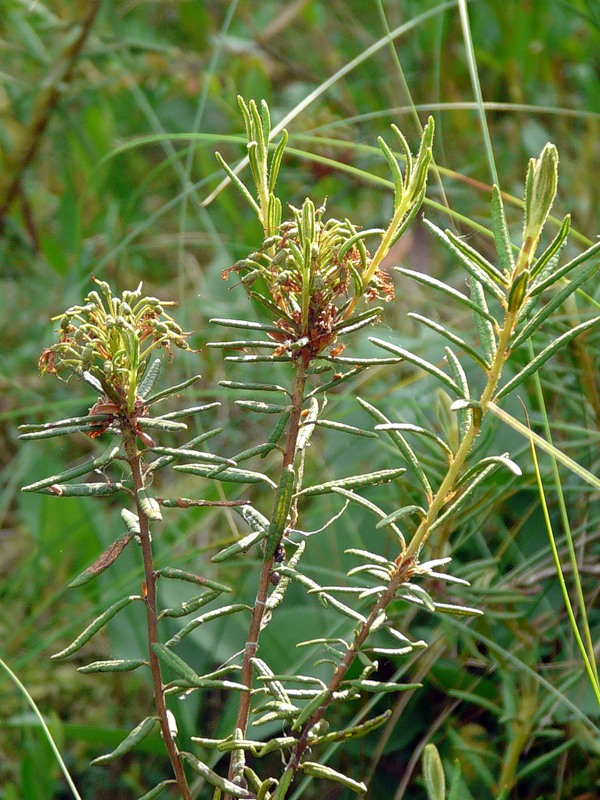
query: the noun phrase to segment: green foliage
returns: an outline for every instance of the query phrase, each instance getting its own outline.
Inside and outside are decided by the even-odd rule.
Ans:
[[[3,275],[3,486],[2,652],[33,692],[84,796],[150,797],[175,791],[165,753],[176,712],[182,765],[198,796],[349,797],[366,785],[373,796],[424,798],[428,781],[396,766],[414,763],[423,742],[436,742],[445,771],[448,797],[578,796],[595,786],[598,683],[593,653],[598,621],[593,609],[597,468],[594,445],[600,412],[593,364],[597,354],[597,219],[597,186],[590,179],[598,100],[593,22],[587,8],[465,6],[409,4],[398,11],[378,3],[369,17],[351,0],[340,11],[318,3],[297,4],[284,14],[280,4],[144,8],[90,3],[81,19],[69,4],[23,6],[10,0],[0,22],[5,48],[0,76],[4,129],[0,136]],[[153,295],[179,298],[178,318],[199,352],[161,363],[158,331],[106,326],[114,296],[98,305],[102,351],[65,385],[33,379],[31,366],[48,338],[46,315],[68,305],[82,310],[91,272],[106,286],[147,285]],[[5,797],[64,795],[53,755],[9,689],[0,742]],[[86,763],[117,748],[148,714],[163,723],[109,772]],[[71,351],[46,353],[44,360],[84,356],[95,323],[85,320]],[[410,91],[435,116],[437,135],[412,124]],[[164,675],[165,707],[154,711],[149,687],[158,666]],[[159,641],[148,648],[144,611],[155,602]],[[222,152],[227,180],[202,204],[216,177],[213,148]],[[91,630],[69,663],[47,660]],[[251,301],[229,284],[218,276],[232,264]],[[377,149],[384,114],[400,123]],[[471,87],[475,86],[484,145],[469,104]],[[426,170],[430,174],[425,227],[419,225]],[[216,343],[209,317],[234,334]],[[520,185],[528,158],[524,201],[506,193]],[[390,267],[399,263],[394,304],[391,300]],[[170,315],[162,334],[183,335]],[[239,158],[242,122],[250,144]],[[155,577],[156,598],[148,600],[148,575]],[[23,421],[23,445],[16,446],[16,422]],[[538,465],[526,444],[544,449]]]

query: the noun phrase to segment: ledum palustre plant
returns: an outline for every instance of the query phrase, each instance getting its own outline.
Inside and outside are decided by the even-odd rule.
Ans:
[[[274,423],[267,440],[228,457],[197,449],[219,431],[208,431],[179,446],[160,446],[154,438],[186,429],[181,419],[208,410],[214,403],[155,414],[158,404],[192,387],[195,380],[152,394],[160,363],[152,354],[159,348],[188,348],[186,335],[165,312],[166,303],[142,296],[141,287],[118,298],[106,283],[60,317],[60,341],[43,352],[41,369],[83,379],[98,396],[88,415],[25,428],[24,439],[83,433],[112,443],[94,460],[24,488],[56,496],[120,496],[125,502],[122,515],[127,531],[70,585],[80,585],[110,566],[132,539],[140,544],[144,575],[141,591],[112,605],[55,658],[71,656],[127,604],[142,601],[147,613],[148,658],[135,661],[114,659],[83,666],[82,672],[150,669],[156,707],[114,751],[95,760],[102,765],[127,752],[159,724],[174,775],[143,796],[151,799],[176,782],[181,798],[196,797],[193,780],[199,775],[213,798],[285,799],[300,775],[336,782],[361,795],[365,784],[318,761],[324,746],[364,735],[389,719],[389,711],[339,731],[327,728],[331,710],[363,695],[412,689],[414,685],[373,680],[378,657],[400,659],[426,645],[398,628],[397,598],[435,613],[478,614],[478,610],[430,596],[422,584],[467,583],[444,572],[451,558],[427,554],[444,552],[454,523],[497,469],[521,473],[507,453],[489,453],[477,445],[483,423],[509,393],[535,374],[556,351],[599,322],[595,317],[570,328],[505,378],[505,365],[518,350],[522,354],[544,323],[597,269],[598,244],[564,264],[560,261],[569,231],[568,216],[547,248],[538,254],[539,242],[557,191],[558,156],[552,144],[530,162],[526,178],[523,234],[519,248],[513,247],[499,189],[493,188],[491,216],[496,255],[493,263],[460,237],[425,221],[434,237],[466,271],[467,292],[404,268],[400,271],[470,311],[475,335],[465,337],[422,315],[412,315],[446,339],[444,368],[379,337],[370,340],[385,351],[380,357],[360,358],[352,356],[352,334],[378,321],[383,311],[377,300],[393,301],[391,276],[380,269],[383,260],[422,208],[435,128],[429,119],[415,156],[397,128],[393,146],[379,142],[395,186],[392,221],[383,229],[363,229],[354,222],[332,218],[310,198],[286,212],[275,187],[288,136],[273,145],[268,108],[241,101],[253,189],[219,156],[220,164],[256,212],[265,234],[259,248],[226,271],[224,278],[235,276],[262,311],[262,319],[213,319],[214,324],[236,330],[236,340],[210,344],[235,353],[225,360],[243,365],[280,364],[287,382],[223,381],[222,385],[251,395],[235,402],[243,413],[263,414]],[[258,550],[261,562],[253,604],[222,602],[228,587],[212,578],[214,567],[206,563],[196,574],[154,566],[150,529],[158,537],[161,508],[204,504],[202,499],[156,497],[155,475],[166,466],[199,477],[199,493],[207,480],[255,484],[271,494],[271,513],[266,517],[247,501],[230,501],[250,531],[211,558],[216,565]],[[373,424],[362,429],[325,418],[326,398],[355,375],[374,366],[393,372],[406,361],[440,381],[453,421],[440,433],[424,426],[394,422],[368,400],[357,399]],[[307,593],[306,604],[318,601],[351,622],[349,635],[303,642],[329,670],[328,678],[275,671],[260,655],[261,636],[294,584]],[[329,521],[334,526],[357,504],[373,516],[368,541],[392,540],[386,558],[375,548],[346,550],[356,560],[343,586],[323,586],[302,571],[302,555],[312,541],[303,532],[302,509],[326,494],[337,496],[343,509]],[[305,485],[309,440],[317,427],[329,435],[348,435],[374,446],[385,436],[397,450],[398,467]],[[176,742],[176,725],[167,698],[216,687],[238,696],[237,716],[230,734],[217,740],[199,734],[184,744]],[[209,674],[201,675],[177,653],[177,646],[190,632],[233,614],[250,616],[239,650]],[[158,580],[188,580],[201,591],[177,608],[158,608]],[[370,486],[400,481],[407,499],[397,507],[381,508],[365,496]],[[430,753],[425,765],[427,790],[443,797],[440,760]],[[267,454],[278,454],[279,465],[272,476],[240,465],[247,461],[257,464]],[[442,467],[419,455],[418,440],[423,438],[440,450]],[[181,627],[168,640],[160,635],[163,618]],[[480,372],[477,391],[467,379],[466,359]],[[93,470],[103,473],[100,483],[72,483]],[[255,400],[254,392],[280,398],[280,403]],[[281,764],[274,775],[260,764]],[[262,756],[276,752],[281,758],[262,762]],[[176,677],[165,684],[163,671]],[[279,736],[267,725],[277,722]]]

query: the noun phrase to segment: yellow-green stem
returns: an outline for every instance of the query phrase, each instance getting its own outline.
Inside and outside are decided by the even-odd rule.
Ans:
[[[362,292],[364,292],[390,249],[392,239],[404,217],[410,209],[411,203],[405,199],[399,205],[394,214],[389,226],[385,232],[368,268],[364,274],[362,280]],[[344,318],[347,319],[351,317],[362,295],[354,295],[344,314]]]
[[[477,416],[472,415],[469,427],[455,455],[446,475],[432,501],[425,516],[411,540],[403,557],[403,561],[408,558],[412,559],[417,557],[420,550],[431,532],[431,528],[441,509],[451,497],[453,487],[468,457],[481,426],[481,420],[487,412],[487,406],[496,391],[508,353],[508,347],[516,319],[515,312],[507,312],[504,325],[499,334],[497,351],[491,367],[488,373],[488,378],[479,402],[481,414]]]

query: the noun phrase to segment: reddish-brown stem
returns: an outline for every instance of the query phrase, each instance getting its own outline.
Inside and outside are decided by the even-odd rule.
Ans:
[[[136,506],[140,529],[139,533],[144,569],[145,583],[143,594],[146,610],[149,662],[153,685],[155,705],[165,745],[175,776],[182,800],[192,800],[190,791],[178,750],[169,723],[159,659],[151,646],[158,642],[156,577],[148,519],[139,499],[139,493],[144,487],[140,456],[136,444],[136,434],[134,428],[126,426],[123,431],[125,452],[132,474],[135,493]]]
[[[352,645],[335,671],[327,686],[328,693],[324,700],[307,721],[304,726],[293,753],[288,764],[288,768],[296,772],[300,764],[302,756],[309,744],[308,738],[311,730],[324,716],[333,698],[334,694],[339,688],[347,673],[368,637],[375,622],[379,616],[381,611],[385,609],[394,598],[399,587],[410,579],[413,569],[413,560],[409,559],[399,565],[386,588],[371,611],[367,619],[356,632]]]
[[[248,723],[250,710],[252,679],[253,668],[251,659],[255,656],[259,645],[259,639],[263,618],[265,613],[273,561],[272,557],[262,564],[254,607],[245,646],[242,666],[241,683],[248,689],[241,694],[235,729],[240,729],[244,736]],[[282,464],[282,476],[284,468],[293,464],[295,459],[303,405],[306,380],[306,368],[302,360],[297,360],[296,365],[295,383],[291,403],[292,407],[288,427],[287,439]],[[230,763],[229,774],[229,781],[235,778],[233,758]],[[231,800],[228,796],[224,800]]]

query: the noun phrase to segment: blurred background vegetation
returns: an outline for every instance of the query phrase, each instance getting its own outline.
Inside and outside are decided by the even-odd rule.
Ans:
[[[90,440],[19,444],[17,425],[85,412],[94,401],[77,384],[39,378],[36,359],[54,337],[51,318],[89,292],[92,273],[122,291],[144,281],[147,292],[180,302],[175,317],[189,331],[201,356],[184,355],[171,366],[171,380],[203,372],[199,397],[224,401],[207,425],[225,427],[218,450],[227,455],[265,438],[260,420],[241,418],[216,382],[243,378],[248,368],[223,364],[221,353],[204,346],[220,336],[208,318],[251,314],[244,290],[223,282],[220,272],[260,243],[258,224],[231,186],[205,208],[202,203],[221,178],[213,153],[217,148],[231,164],[243,155],[237,95],[268,101],[275,124],[289,113],[290,147],[281,172],[280,196],[297,206],[308,193],[333,215],[367,227],[387,221],[392,199],[376,141],[395,122],[414,145],[428,113],[436,118],[435,158],[440,171],[430,179],[428,216],[486,246],[493,153],[503,191],[520,197],[527,161],[552,140],[561,157],[556,217],[570,211],[581,243],[598,236],[600,133],[600,10],[595,0],[476,0],[462,19],[458,3],[427,0],[262,0],[172,0],[0,0],[0,437],[0,655],[16,672],[43,711],[85,799],[133,799],[166,774],[159,738],[147,740],[141,752],[107,770],[86,766],[148,713],[151,687],[141,676],[80,676],[73,663],[51,664],[48,656],[69,641],[93,613],[139,585],[139,568],[132,552],[85,590],[66,591],[65,584],[115,538],[119,511],[102,502],[19,495],[19,486],[59,470],[92,448]],[[515,434],[491,430],[499,453],[509,449],[525,471],[524,479],[499,478],[478,507],[467,514],[452,537],[455,572],[472,581],[472,588],[454,597],[485,609],[485,616],[468,625],[419,613],[411,620],[410,635],[432,643],[415,663],[381,663],[379,679],[402,674],[425,685],[420,691],[391,699],[393,724],[327,758],[371,780],[370,798],[425,798],[416,761],[425,743],[435,741],[448,767],[461,758],[465,798],[490,798],[502,772],[512,770],[518,800],[600,799],[600,721],[581,668],[555,580],[527,449]],[[50,800],[69,797],[50,751],[21,693],[0,672],[0,799]],[[592,471],[598,466],[598,389],[581,379],[597,366],[598,335],[552,361],[543,383],[556,443]],[[445,404],[433,386],[408,368],[360,375],[351,390],[330,397],[330,417],[366,425],[353,393],[385,406],[392,417],[443,425]],[[156,544],[160,562],[203,570],[214,547],[238,535],[238,521],[219,510],[170,513]],[[598,595],[598,500],[567,473],[562,476],[572,528],[577,535],[586,600],[591,610]],[[260,653],[273,666],[308,658],[294,649],[295,641],[334,624],[299,593],[279,611]],[[308,568],[327,583],[341,580],[345,549],[374,536],[371,522],[357,510],[312,542]],[[396,465],[395,454],[380,448],[377,465],[368,450],[330,432],[311,447],[311,470],[322,477]],[[418,330],[405,314],[433,304],[422,288],[398,280],[397,297],[377,335],[403,340],[434,361],[440,359],[440,341]],[[244,633],[236,621],[189,639],[187,654],[198,673],[238,649]],[[231,725],[233,709],[218,692],[181,706],[181,728],[208,736]],[[418,224],[396,254],[396,263],[462,282]],[[138,617],[131,611],[86,648],[85,659],[144,652]],[[256,565],[250,557],[215,574],[251,598]],[[316,530],[336,508],[333,500],[307,507],[303,525]],[[491,136],[491,152],[482,133],[471,56],[476,66]],[[344,789],[319,787],[302,787],[302,797],[345,798]],[[192,481],[177,493],[216,499],[218,489]],[[246,488],[227,497],[248,497],[264,510],[265,499]],[[441,307],[437,313],[461,328],[461,316]],[[371,352],[366,336],[354,345],[353,355]],[[371,495],[393,508],[394,500],[378,489]],[[599,613],[591,611],[592,630],[598,633]],[[532,420],[537,422],[535,398],[530,398]],[[515,241],[521,233],[515,208]]]

